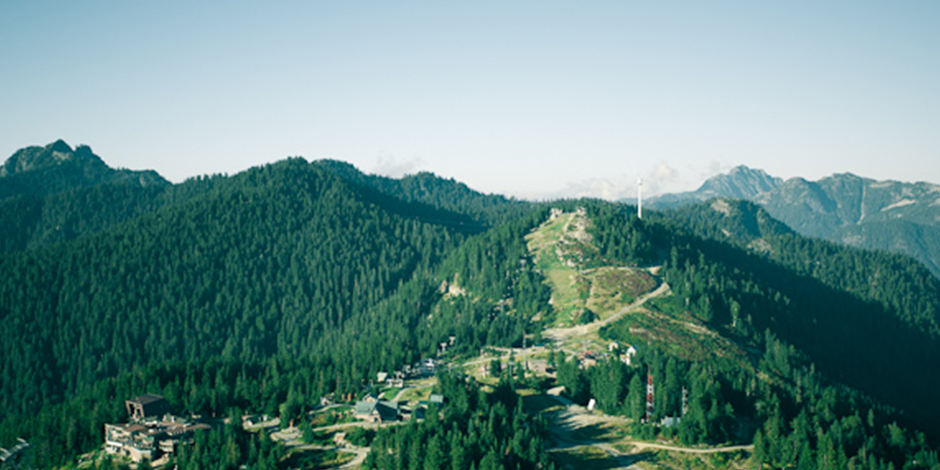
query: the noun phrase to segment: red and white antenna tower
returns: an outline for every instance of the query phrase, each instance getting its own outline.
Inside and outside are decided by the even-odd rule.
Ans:
[[[648,374],[647,391],[646,414],[645,418],[647,423],[651,422],[652,417],[654,409],[654,385],[653,376],[650,370]]]

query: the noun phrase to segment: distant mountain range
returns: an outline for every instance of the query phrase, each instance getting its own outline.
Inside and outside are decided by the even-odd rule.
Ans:
[[[931,272],[940,277],[940,186],[927,183],[908,183],[892,181],[877,181],[848,173],[836,174],[813,182],[799,177],[786,180],[772,176],[761,170],[739,165],[728,173],[709,178],[695,191],[657,196],[647,202],[648,206],[661,209],[672,208],[717,198],[733,198],[750,200],[763,206],[771,216],[783,222],[802,235],[821,238],[861,248],[883,250],[907,254],[922,262]]]

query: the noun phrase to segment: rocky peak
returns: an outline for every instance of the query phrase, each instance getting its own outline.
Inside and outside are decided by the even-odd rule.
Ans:
[[[0,199],[20,194],[46,195],[81,187],[98,185],[104,183],[114,183],[144,186],[170,184],[154,171],[135,171],[111,168],[86,145],[80,145],[74,149],[61,139],[44,146],[32,146],[21,149],[16,152],[0,166]]]
[[[74,150],[64,141],[60,139],[43,147],[33,146],[22,149],[13,154],[0,168],[0,177],[4,177],[43,169],[79,160],[83,163],[99,166],[104,166],[104,162],[87,146],[83,145]]]
[[[726,197],[746,199],[750,199],[759,194],[773,190],[783,182],[781,178],[772,177],[762,170],[749,168],[743,165],[739,165],[726,174],[716,176],[706,181],[696,192],[701,193],[707,197]]]

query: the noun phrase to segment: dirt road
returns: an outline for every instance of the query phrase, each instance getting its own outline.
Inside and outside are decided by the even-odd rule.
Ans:
[[[669,285],[664,282],[656,289],[642,296],[631,304],[623,308],[611,316],[604,320],[590,323],[585,325],[580,325],[568,328],[557,328],[544,330],[542,334],[543,338],[554,341],[559,348],[565,340],[577,337],[581,337],[594,332],[621,319],[625,315],[633,311],[642,306],[649,299],[669,294],[671,291]]]
[[[346,446],[348,447],[337,448],[338,451],[355,454],[356,456],[354,459],[337,468],[350,468],[359,467],[365,459],[371,449],[368,447],[364,447]]]
[[[556,399],[565,408],[544,413],[550,423],[550,434],[554,445],[548,452],[569,452],[588,447],[596,448],[604,452],[618,464],[617,469],[639,470],[637,463],[647,459],[653,454],[649,451],[662,450],[695,454],[706,454],[738,451],[742,450],[751,451],[754,445],[732,446],[713,448],[692,448],[645,442],[631,439],[622,439],[614,441],[602,438],[604,425],[630,423],[627,418],[590,412],[585,408],[559,395],[563,387],[557,387],[548,391],[549,395]],[[611,444],[628,445],[632,447],[629,454],[619,450]]]

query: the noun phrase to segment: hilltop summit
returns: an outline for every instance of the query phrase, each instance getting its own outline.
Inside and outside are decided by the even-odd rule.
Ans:
[[[696,192],[708,199],[721,196],[743,199],[750,199],[758,195],[773,190],[784,182],[780,177],[772,177],[762,170],[758,169],[752,169],[743,165],[739,165],[726,174],[717,176],[705,181]]]
[[[32,146],[21,149],[13,154],[0,168],[0,178],[44,169],[61,165],[72,161],[81,160],[85,165],[106,166],[102,160],[92,152],[88,146],[80,145],[75,151],[64,141],[60,139],[43,147],[37,146]]]
[[[705,181],[699,188],[694,191],[656,196],[650,199],[649,204],[653,207],[660,208],[675,207],[696,202],[702,202],[715,198],[725,198],[752,199],[761,194],[774,190],[784,182],[782,178],[770,176],[762,170],[750,168],[744,165],[739,165],[726,174],[717,175]]]

